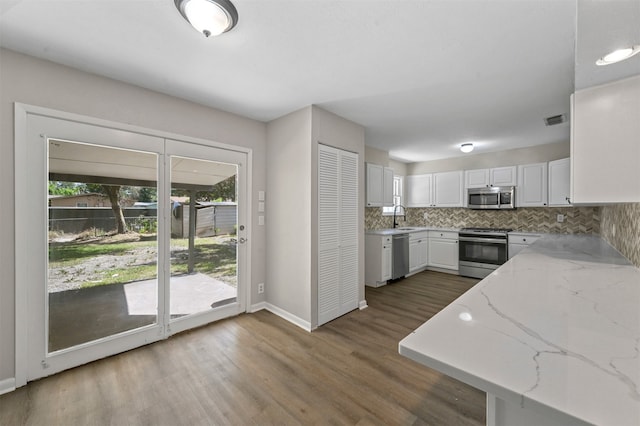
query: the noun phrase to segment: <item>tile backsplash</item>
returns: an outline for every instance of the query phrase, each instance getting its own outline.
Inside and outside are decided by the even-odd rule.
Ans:
[[[460,208],[408,208],[406,221],[400,216],[398,221],[401,226],[430,226],[446,228],[481,227],[511,228],[518,231],[529,232],[581,234],[600,235],[620,252],[636,266],[640,268],[640,202],[599,207],[525,208],[506,211],[483,211]],[[365,208],[365,229],[392,228],[393,216],[381,216],[381,208]],[[565,215],[565,220],[561,223],[557,222],[557,214]]]
[[[543,207],[541,208],[520,208],[515,210],[491,211],[472,210],[464,208],[408,208],[406,220],[399,219],[399,225],[428,226],[447,228],[480,227],[511,228],[515,230],[527,232],[583,234],[600,234],[600,207]],[[392,228],[393,217],[389,216],[381,216],[381,208],[365,208],[365,229]],[[557,214],[565,215],[564,222],[557,222]]]
[[[601,236],[632,262],[635,266],[640,267],[640,203],[632,203],[628,204],[620,204],[601,207]]]

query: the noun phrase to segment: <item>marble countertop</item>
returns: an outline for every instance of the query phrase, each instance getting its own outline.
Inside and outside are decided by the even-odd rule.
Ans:
[[[640,271],[598,236],[546,235],[510,260],[400,342],[400,354],[522,407],[555,411],[592,424],[640,425]]]
[[[452,228],[430,227],[423,227],[404,226],[396,228],[389,228],[368,230],[364,233],[371,235],[390,235],[411,233],[415,232],[434,231],[459,232],[460,228]]]

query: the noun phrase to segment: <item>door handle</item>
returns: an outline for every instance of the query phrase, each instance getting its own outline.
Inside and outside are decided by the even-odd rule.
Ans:
[[[239,238],[238,242],[241,244],[243,244],[248,240],[243,237],[241,237],[242,238]]]

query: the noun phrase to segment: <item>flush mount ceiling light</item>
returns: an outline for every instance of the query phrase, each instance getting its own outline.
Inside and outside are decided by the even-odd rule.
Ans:
[[[640,53],[640,45],[635,45],[633,46],[619,49],[608,54],[597,60],[596,64],[601,66],[611,64],[625,60],[639,53]]]
[[[206,37],[219,35],[230,30],[237,24],[238,18],[238,14],[236,9],[230,1],[226,0],[175,0],[175,5],[184,18],[199,32],[205,35]]]
[[[468,153],[472,151],[473,151],[474,147],[473,143],[465,143],[460,146],[460,150],[464,153]]]

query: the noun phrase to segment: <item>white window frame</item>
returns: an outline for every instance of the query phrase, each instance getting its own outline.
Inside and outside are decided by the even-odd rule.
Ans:
[[[393,185],[393,199],[394,205],[390,207],[382,207],[382,216],[392,216],[394,213],[395,206],[402,205],[403,201],[403,190],[404,184],[403,186],[404,177],[399,175],[394,174],[393,179],[394,180]]]

